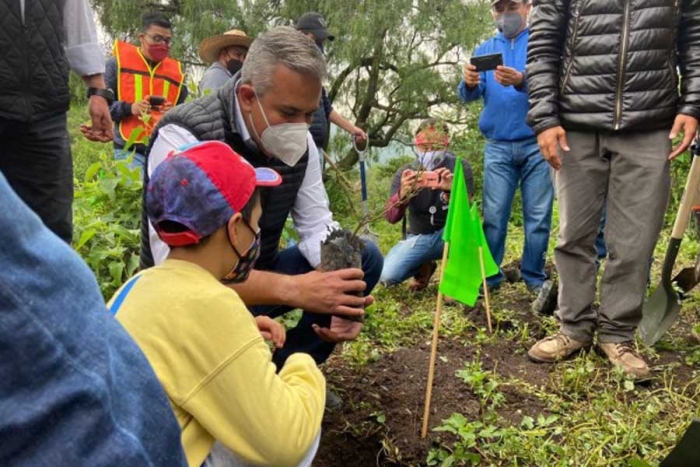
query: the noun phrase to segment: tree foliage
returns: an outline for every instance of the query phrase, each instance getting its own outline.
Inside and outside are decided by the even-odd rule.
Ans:
[[[385,147],[398,135],[408,133],[408,122],[436,114],[454,123],[463,123],[465,114],[458,105],[456,89],[467,54],[493,30],[487,2],[463,0],[363,0],[344,2],[333,0],[155,0],[135,2],[129,0],[92,0],[102,24],[111,36],[124,39],[135,36],[141,13],[156,8],[169,15],[174,25],[175,41],[173,55],[191,65],[200,64],[196,52],[199,43],[203,38],[235,27],[255,36],[274,25],[291,25],[305,11],[318,11],[324,15],[337,40],[327,46],[330,74],[327,86],[329,97],[344,115],[368,132],[372,146]],[[355,153],[350,152],[340,165],[348,167],[356,161]]]

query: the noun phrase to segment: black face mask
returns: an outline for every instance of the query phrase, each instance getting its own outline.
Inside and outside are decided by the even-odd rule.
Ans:
[[[239,72],[244,64],[239,60],[237,59],[231,59],[226,62],[226,67],[229,72],[232,76]]]

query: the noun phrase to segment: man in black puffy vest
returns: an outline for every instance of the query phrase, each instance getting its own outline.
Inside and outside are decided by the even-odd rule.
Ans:
[[[82,127],[84,135],[92,141],[111,142],[112,132],[108,104],[114,97],[112,92],[106,89],[103,74],[105,69],[104,54],[98,42],[96,30],[88,0],[9,0],[0,3],[0,15],[2,22],[0,29],[0,157],[0,168],[12,188],[29,207],[40,216],[45,225],[63,240],[70,243],[72,236],[73,171],[66,115],[70,104],[70,94],[68,85],[69,67],[81,76],[89,88],[89,110],[93,124]]]
[[[634,348],[634,333],[640,322],[651,254],[661,229],[670,186],[669,162],[688,148],[697,130],[700,113],[700,0],[623,0],[617,1],[535,0],[533,10],[527,64],[527,82],[530,94],[528,121],[536,134],[541,151],[553,169],[561,223],[555,259],[560,278],[558,317],[561,323],[560,333],[537,342],[529,351],[530,358],[539,362],[555,362],[591,345],[597,332],[597,344],[613,364],[634,377],[647,378],[650,369]],[[608,216],[604,236],[609,255],[601,282],[599,311],[593,308],[596,289],[596,252],[594,242],[604,207]],[[672,149],[672,139],[683,133],[682,143]]]
[[[308,130],[309,122],[319,103],[321,84],[326,72],[323,56],[311,40],[288,27],[277,27],[264,34],[253,42],[241,71],[217,92],[176,108],[166,114],[155,130],[147,160],[146,178],[173,149],[200,140],[223,140],[253,165],[271,167],[281,174],[283,181],[280,186],[266,189],[262,196],[263,214],[259,224],[261,229],[261,255],[247,282],[233,286],[255,315],[279,316],[295,308],[303,308],[304,314],[298,325],[288,333],[285,346],[273,355],[279,368],[292,352],[307,352],[319,363],[325,361],[337,342],[354,339],[361,329],[361,324],[340,317],[344,315],[360,315],[373,300],[369,294],[379,278],[384,263],[376,245],[367,243],[362,255],[362,269],[350,269],[333,272],[319,272],[320,244],[331,227],[335,227],[321,175],[318,155]],[[168,250],[145,220],[142,235],[142,266],[146,267],[164,260]],[[287,216],[291,213],[300,240],[297,246],[278,251]]]

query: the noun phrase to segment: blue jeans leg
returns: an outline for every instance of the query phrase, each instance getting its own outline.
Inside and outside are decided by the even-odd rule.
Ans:
[[[415,235],[410,235],[393,247],[387,255],[384,261],[384,266],[381,276],[381,282],[387,286],[396,285],[417,274],[421,265],[432,260],[437,260],[441,258],[443,247],[442,234],[443,230],[441,229],[433,234]]]
[[[541,286],[546,278],[545,269],[544,269],[550,234],[554,192],[549,165],[540,153],[537,142],[534,138],[522,143],[521,153],[525,158],[521,165],[521,185],[525,240],[521,265],[521,274],[526,285],[531,288]]]
[[[316,324],[321,327],[329,327],[332,315],[312,313],[304,311],[301,319],[295,328],[288,331],[284,347],[273,354],[273,361],[279,370],[284,364],[287,358],[294,353],[301,352],[306,353],[313,357],[317,364],[323,363],[333,351],[335,344],[322,341],[313,330],[312,325]],[[273,264],[271,270],[282,274],[293,275],[304,274],[314,270],[301,253],[296,245],[281,251]],[[365,273],[364,280],[368,286],[364,295],[369,295],[379,280],[383,265],[383,258],[377,246],[370,242],[365,242],[365,248],[362,254],[362,268]],[[265,315],[274,318],[285,314],[294,308],[282,305],[250,306],[250,311],[255,316]]]
[[[500,142],[490,140],[486,143],[485,150],[483,194],[483,225],[486,240],[495,262],[500,266],[504,256],[508,222],[511,212],[512,203],[519,177],[519,171],[514,163],[512,147],[514,143]],[[497,287],[505,277],[501,270],[499,273],[487,279],[489,287]]]

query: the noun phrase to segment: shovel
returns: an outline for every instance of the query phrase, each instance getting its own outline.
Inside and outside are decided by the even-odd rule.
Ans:
[[[656,343],[668,330],[676,319],[680,311],[681,295],[674,287],[671,276],[684,233],[687,227],[692,207],[700,185],[700,158],[696,147],[691,153],[692,161],[686,184],[674,225],[662,268],[661,282],[643,307],[643,316],[640,325],[640,333],[645,343],[650,346]]]
[[[677,288],[681,290],[683,294],[687,294],[691,290],[700,282],[700,254],[695,263],[694,267],[688,267],[683,269],[672,279],[672,283],[676,284]],[[700,205],[694,205],[692,208],[693,216],[695,221],[698,239],[700,236]],[[683,295],[681,298],[685,298]]]
[[[365,161],[365,156],[369,149],[369,141],[364,141],[364,149],[361,150],[358,145],[357,138],[353,137],[352,139],[354,148],[358,156],[360,167],[361,186],[362,198],[363,221],[364,225],[362,234],[359,236],[363,239],[378,245],[379,236],[371,230],[369,225],[370,215],[367,200],[367,187]]]

